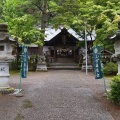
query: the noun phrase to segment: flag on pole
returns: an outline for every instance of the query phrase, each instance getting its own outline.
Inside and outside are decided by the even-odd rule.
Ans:
[[[100,48],[99,46],[94,46],[93,49],[93,55],[94,67],[95,79],[101,79],[103,76],[102,75],[101,62],[100,57],[101,59]]]
[[[22,62],[21,65],[21,76],[22,78],[26,78],[27,76],[27,72],[28,58],[28,50],[27,46],[23,45],[22,48],[22,55],[21,59],[22,57],[21,62]]]

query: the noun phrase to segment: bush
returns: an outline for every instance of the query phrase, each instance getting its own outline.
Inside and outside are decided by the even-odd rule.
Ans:
[[[13,60],[10,64],[10,70],[20,70],[21,62],[22,61],[18,61],[17,63],[17,60]]]
[[[118,71],[118,67],[117,63],[109,62],[110,63],[106,63],[106,64],[103,68],[104,74],[107,75],[116,75]]]
[[[119,105],[120,105],[120,75],[113,77],[110,83],[110,93],[109,91],[107,96],[110,101],[115,103]]]

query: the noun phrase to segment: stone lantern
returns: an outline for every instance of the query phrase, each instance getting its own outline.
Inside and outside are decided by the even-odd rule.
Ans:
[[[120,74],[120,20],[118,23],[118,29],[115,33],[114,36],[110,37],[110,41],[111,39],[114,43],[115,54],[112,55],[113,58],[117,61],[118,65],[118,74]]]
[[[16,41],[12,39],[8,33],[8,27],[7,25],[2,23],[1,25],[0,23],[0,90],[3,90],[4,88],[8,88],[10,87],[8,83],[9,81],[9,75],[10,77],[9,70],[9,63],[12,62],[12,61],[14,58],[11,53],[12,53],[12,44],[16,43],[14,42]]]

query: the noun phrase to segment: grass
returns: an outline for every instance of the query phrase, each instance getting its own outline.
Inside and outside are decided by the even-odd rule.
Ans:
[[[14,92],[15,91],[14,88],[10,87],[11,88],[4,88],[0,90],[0,94],[9,94]]]
[[[113,78],[113,77],[117,75],[105,75],[104,77],[108,78],[109,79]]]
[[[10,75],[20,74],[20,70],[10,70],[9,73],[10,71]],[[32,73],[37,71],[28,71],[27,74]]]
[[[10,70],[9,73],[10,71],[10,75],[19,74],[20,72],[20,70]]]
[[[24,116],[20,114],[17,114],[17,115],[14,120],[20,120],[24,119]]]
[[[34,107],[33,106],[33,105],[31,101],[26,99],[26,100],[23,101],[23,108],[25,109]]]

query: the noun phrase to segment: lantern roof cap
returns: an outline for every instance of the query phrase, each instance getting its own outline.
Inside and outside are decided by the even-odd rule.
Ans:
[[[120,39],[120,21],[118,21],[118,29],[113,36],[109,38],[110,40],[115,41],[119,41]]]
[[[4,23],[0,23],[0,42],[16,42],[15,39],[12,38],[8,32],[8,25]]]

